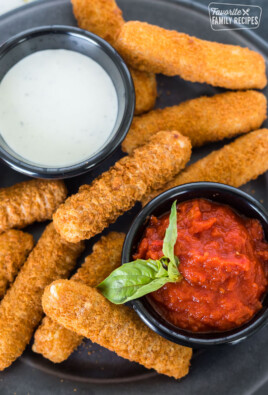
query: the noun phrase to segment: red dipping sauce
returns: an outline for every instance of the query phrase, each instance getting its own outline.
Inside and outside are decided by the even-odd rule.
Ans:
[[[267,288],[268,282],[268,244],[264,238],[264,234],[260,221],[253,219],[248,219],[239,215],[228,206],[222,205],[203,199],[189,201],[177,204],[177,225],[178,235],[175,247],[175,254],[180,260],[179,270],[183,276],[182,281],[175,283],[168,283],[160,289],[150,294],[150,299],[167,320],[178,327],[192,331],[206,332],[230,330],[241,325],[249,320],[262,306],[261,300]],[[159,218],[152,216],[136,253],[133,259],[158,259],[163,256],[162,247],[166,229],[169,223],[169,213]]]

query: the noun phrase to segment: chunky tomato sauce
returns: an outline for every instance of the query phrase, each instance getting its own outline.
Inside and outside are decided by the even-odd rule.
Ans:
[[[169,283],[150,295],[153,301],[168,321],[181,328],[193,331],[222,331],[231,329],[239,326],[247,321],[262,307],[261,300],[267,288],[268,281],[268,244],[264,239],[263,229],[259,221],[242,217],[233,211],[230,207],[202,199],[195,199],[177,205],[177,225],[178,235],[175,247],[175,254],[180,260],[179,270],[183,276],[183,281],[176,283]],[[141,241],[134,259],[160,259],[163,255],[162,249],[165,232],[169,222],[169,213],[159,218],[151,217],[150,222]]]

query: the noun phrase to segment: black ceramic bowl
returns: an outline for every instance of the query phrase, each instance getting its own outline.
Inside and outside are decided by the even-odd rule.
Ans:
[[[131,124],[134,112],[135,102],[135,93],[132,79],[129,71],[125,63],[116,51],[105,41],[99,37],[89,32],[76,28],[68,26],[45,26],[45,27],[30,29],[12,38],[0,47],[0,82],[10,68],[25,57],[37,51],[51,49],[63,49],[72,50],[83,54],[93,59],[103,67],[110,77],[115,87],[118,99],[118,113],[116,122],[110,138],[102,149],[92,156],[80,163],[71,166],[60,168],[45,168],[30,162],[19,156],[8,146],[0,135],[0,155],[3,160],[14,169],[29,176],[45,178],[65,178],[75,176],[83,173],[95,167],[112,154],[122,141],[127,133]]]
[[[136,250],[151,215],[158,216],[170,211],[172,204],[176,199],[178,203],[197,198],[203,198],[223,204],[228,205],[241,214],[249,218],[254,218],[260,221],[264,230],[266,240],[268,240],[268,214],[261,204],[256,200],[244,192],[235,188],[223,184],[204,182],[197,182],[176,187],[165,192],[158,196],[145,206],[136,218],[127,234],[123,249],[122,258],[122,264],[133,260],[132,256]],[[196,348],[211,346],[222,344],[235,344],[245,339],[249,336],[253,334],[267,323],[268,319],[268,295],[266,294],[263,303],[263,307],[250,321],[239,327],[230,331],[209,333],[201,333],[184,330],[177,327],[168,322],[159,315],[145,297],[130,302],[131,305],[145,323],[155,332],[171,341],[179,344]]]

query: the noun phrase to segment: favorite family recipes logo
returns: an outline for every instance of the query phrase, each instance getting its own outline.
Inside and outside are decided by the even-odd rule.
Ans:
[[[259,27],[261,18],[262,11],[261,7],[257,6],[237,4],[223,3],[219,3],[213,2],[208,5],[211,27],[214,30],[225,30],[230,29],[234,30],[243,29],[256,29]]]

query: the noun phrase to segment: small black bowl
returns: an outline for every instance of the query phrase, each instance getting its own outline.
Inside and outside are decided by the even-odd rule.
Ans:
[[[262,205],[256,200],[241,190],[223,184],[204,182],[197,182],[176,187],[165,192],[155,198],[143,208],[132,224],[127,234],[123,248],[122,257],[122,264],[126,263],[131,261],[147,225],[151,215],[159,216],[169,211],[175,199],[178,203],[198,198],[204,198],[219,203],[228,205],[239,213],[249,218],[254,218],[259,220],[263,228],[266,240],[268,240],[268,214]],[[235,344],[245,339],[249,336],[253,334],[267,323],[268,319],[268,293],[263,299],[263,308],[258,312],[254,316],[250,321],[239,327],[229,331],[204,333],[193,332],[181,329],[168,322],[157,313],[145,297],[128,302],[134,309],[145,323],[154,331],[160,335],[175,343],[195,348],[213,346],[223,344]]]
[[[127,133],[131,124],[134,112],[135,104],[135,92],[131,75],[126,65],[122,59],[112,46],[99,37],[89,32],[76,28],[68,26],[58,26],[57,25],[30,29],[13,37],[0,47],[0,82],[7,72],[18,62],[25,57],[38,51],[50,49],[63,49],[75,51],[90,57],[103,67],[110,77],[115,87],[118,99],[118,113],[116,122],[110,138],[102,149],[88,159],[74,165],[60,168],[55,168],[43,167],[26,160],[17,154],[8,146],[0,135],[0,156],[9,166],[18,171],[29,176],[44,178],[64,178],[76,176],[91,170],[98,165],[114,152],[123,140]]]

